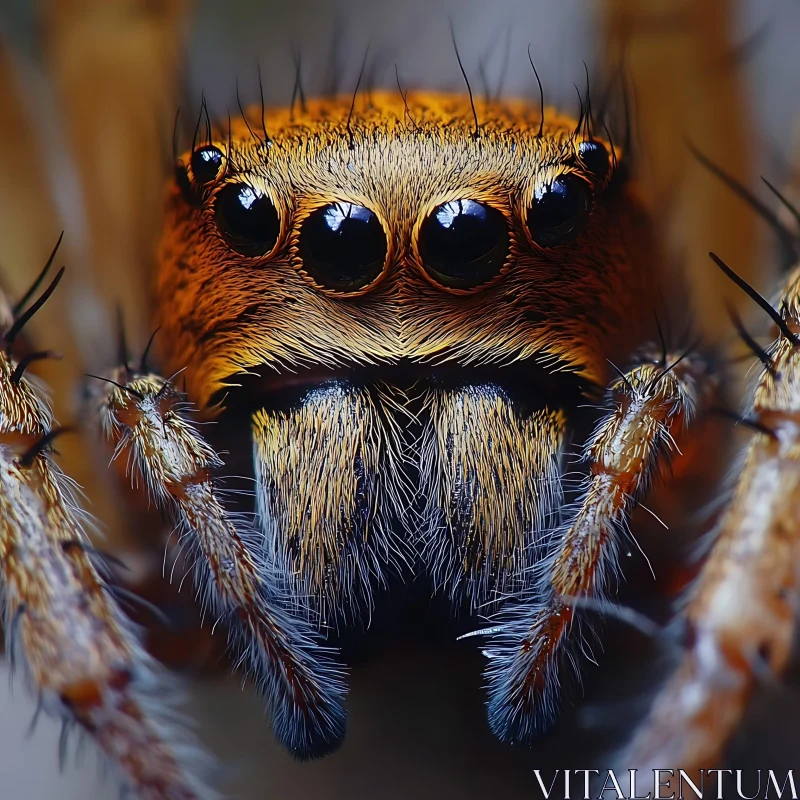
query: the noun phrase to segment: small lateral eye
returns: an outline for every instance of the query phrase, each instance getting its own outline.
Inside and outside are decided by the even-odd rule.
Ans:
[[[610,164],[610,160],[608,151],[604,145],[597,140],[581,142],[578,147],[578,154],[581,162],[587,171],[594,177],[600,179],[604,179],[608,174]]]
[[[385,232],[377,216],[366,207],[344,202],[336,202],[314,210],[303,222],[300,229],[298,247],[303,269],[316,283],[325,288],[341,292],[356,292],[374,283],[384,270],[387,253],[387,240]]]
[[[212,145],[205,145],[194,150],[191,155],[191,167],[194,180],[197,184],[204,185],[216,180],[221,172],[224,156],[220,149]]]
[[[587,223],[591,207],[591,190],[586,181],[573,174],[566,174],[556,178],[550,185],[537,189],[527,213],[527,227],[532,240],[541,247],[552,247],[570,242],[578,236]]]
[[[217,194],[215,204],[215,215],[218,226],[224,238],[234,250],[248,256],[261,256],[273,249],[280,235],[280,219],[277,210],[269,197],[247,184],[241,183],[232,183],[224,186]]]
[[[470,289],[482,286],[499,274],[506,260],[509,248],[508,226],[505,217],[499,210],[480,202],[468,199],[451,201],[438,206],[422,223],[419,233],[418,248],[424,269],[435,282],[443,286],[455,289]]]

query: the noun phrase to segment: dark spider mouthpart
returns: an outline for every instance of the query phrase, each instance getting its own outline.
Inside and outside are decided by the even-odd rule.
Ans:
[[[45,277],[51,267],[64,236],[64,231],[62,231],[45,265],[30,287],[19,301],[13,306],[12,313],[16,317],[27,304],[38,289]]]
[[[709,252],[709,256],[712,260],[723,272],[729,278],[756,302],[771,318],[784,336],[795,346],[800,345],[800,337],[792,332],[784,318],[756,289],[740,276],[713,252]]]
[[[36,457],[42,453],[42,451],[50,445],[54,439],[63,434],[74,431],[71,427],[64,426],[52,429],[44,435],[33,445],[18,458],[16,462],[19,467],[28,468],[32,466]]]
[[[5,334],[6,352],[10,353],[13,344],[16,338],[27,323],[47,301],[53,293],[64,275],[65,269],[63,266],[48,287],[38,299],[31,305],[29,309],[19,316],[11,327]]]

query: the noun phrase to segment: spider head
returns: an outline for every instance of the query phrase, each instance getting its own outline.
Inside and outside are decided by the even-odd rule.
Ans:
[[[312,383],[329,370],[334,376],[366,368],[414,373],[414,364],[496,369],[519,361],[575,373],[590,382],[604,381],[608,358],[624,331],[627,344],[635,334],[655,269],[643,211],[624,175],[622,155],[610,139],[548,109],[542,126],[538,108],[522,103],[486,104],[473,119],[470,105],[460,96],[422,95],[412,101],[397,94],[357,98],[350,113],[351,98],[311,102],[303,114],[267,110],[269,139],[257,134],[257,122],[241,119],[216,132],[179,161],[160,252],[159,305],[172,368],[184,368],[189,394],[202,405],[244,373],[255,371],[291,381],[299,374]]]

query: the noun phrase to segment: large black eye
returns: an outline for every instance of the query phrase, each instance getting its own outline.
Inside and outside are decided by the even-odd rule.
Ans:
[[[269,198],[249,185],[241,183],[233,183],[225,186],[219,191],[216,201],[216,217],[218,226],[231,247],[243,254],[253,256],[263,255],[273,248],[280,234],[280,222],[277,210]]]
[[[314,210],[302,224],[299,236],[299,249],[304,271],[315,281],[326,288],[346,292],[358,291],[376,280],[384,269],[387,251],[387,240],[383,227],[375,214],[363,206],[342,202],[337,202]]]
[[[579,144],[578,149],[579,158],[585,167],[587,171],[597,178],[602,179],[606,177],[608,173],[610,164],[609,153],[603,144],[597,141],[584,141]]]
[[[191,161],[192,173],[195,181],[199,184],[203,185],[216,180],[220,172],[223,161],[223,153],[216,147],[212,145],[207,145],[193,150],[191,157]]]
[[[504,265],[509,247],[508,226],[502,213],[488,205],[472,200],[455,200],[440,205],[423,222],[419,230],[418,250],[425,269],[436,282],[448,287],[466,289],[480,286],[488,282],[498,274]]]
[[[588,219],[591,206],[591,191],[589,186],[584,180],[573,174],[567,174],[557,178],[548,186],[537,189],[527,215],[527,225],[530,235],[534,242],[542,247],[551,247],[572,241],[583,229]]]

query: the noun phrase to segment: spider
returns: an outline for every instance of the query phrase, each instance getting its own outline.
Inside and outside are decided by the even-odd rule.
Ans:
[[[557,715],[562,675],[580,669],[592,612],[610,608],[633,511],[680,460],[694,429],[723,396],[713,354],[665,334],[657,309],[677,297],[665,277],[646,208],[628,167],[630,138],[613,136],[587,91],[577,118],[530,101],[474,101],[471,94],[408,93],[399,90],[303,101],[288,108],[250,108],[214,123],[203,106],[190,148],[177,154],[167,196],[156,281],[158,373],[126,356],[87,384],[87,413],[114,446],[114,458],[170,520],[204,608],[227,635],[236,666],[255,679],[278,740],[303,760],[332,753],[345,737],[348,641],[406,583],[444,599],[483,643],[489,726],[503,742],[530,743]],[[47,353],[18,349],[25,326],[58,288],[63,271],[40,293],[39,282],[14,306],[3,297],[0,319],[6,346],[0,358],[0,541],[8,646],[44,707],[74,723],[93,739],[131,791],[142,798],[193,798],[213,795],[185,751],[192,741],[165,734],[165,713],[152,696],[162,676],[119,606],[101,554],[91,546],[74,488],[53,459],[53,441],[60,432],[28,367]],[[786,666],[794,620],[797,437],[795,371],[800,332],[799,274],[788,276],[777,310],[714,253],[714,264],[758,303],[775,325],[776,339],[764,349],[734,320],[763,368],[740,422],[754,430],[715,542],[681,615],[686,634],[683,654],[620,762],[637,767],[672,764],[691,771],[713,763],[735,730],[762,668],[779,672]],[[253,486],[244,499],[225,490],[220,476],[249,472]]]

